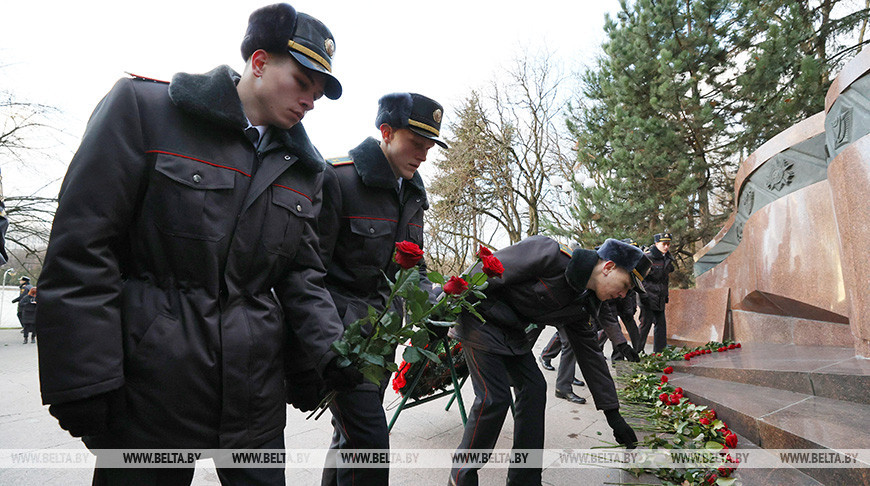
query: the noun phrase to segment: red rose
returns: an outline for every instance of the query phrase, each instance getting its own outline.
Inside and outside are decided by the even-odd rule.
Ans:
[[[492,278],[501,277],[504,271],[503,266],[497,257],[491,255],[482,257],[483,271],[488,277]]]
[[[458,295],[469,289],[466,281],[459,277],[453,276],[443,285],[443,291],[450,295]]]
[[[689,361],[691,358],[690,354],[686,354],[685,356],[684,354],[684,360]]]
[[[421,248],[414,243],[408,241],[396,242],[396,253],[394,259],[403,269],[409,269],[415,266],[423,256],[423,252]]]
[[[479,258],[484,259],[485,257],[489,257],[493,256],[493,254],[489,249],[482,245],[480,245],[477,255]]]
[[[731,433],[725,437],[725,442],[727,446],[732,448],[736,447],[738,440],[737,435],[733,433]]]
[[[667,383],[668,381],[668,377],[664,375],[662,375],[661,380],[662,383]]]
[[[712,474],[707,480],[708,485],[709,484],[713,484],[715,483],[717,479],[717,475],[716,474]]]
[[[706,415],[710,420],[715,420],[717,417],[716,412],[713,410],[709,410]]]
[[[673,372],[673,367],[669,366],[665,368],[664,367],[663,371],[665,374],[669,374]]]
[[[663,402],[663,403],[667,405],[669,401],[669,397],[667,393],[663,393],[659,395],[659,400]]]
[[[706,418],[702,418],[698,421],[703,425],[710,425],[710,421]]]
[[[669,400],[671,405],[678,405],[680,402],[681,396],[680,396],[676,394],[672,394],[671,396],[670,394]]]
[[[728,347],[728,349],[735,349],[736,347],[736,345],[734,344],[730,344]]]
[[[742,347],[741,343],[737,343],[735,344],[736,348],[740,348]]]
[[[681,395],[682,397],[683,393],[683,389],[681,387],[677,387],[675,390],[675,393]]]

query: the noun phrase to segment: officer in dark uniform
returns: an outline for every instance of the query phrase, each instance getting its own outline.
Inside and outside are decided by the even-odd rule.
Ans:
[[[367,314],[369,306],[382,311],[389,295],[389,287],[382,274],[392,277],[400,267],[393,261],[396,241],[410,241],[423,248],[423,212],[429,207],[424,184],[417,170],[435,143],[446,149],[446,144],[439,138],[443,109],[436,101],[417,93],[392,93],[380,98],[375,125],[381,132],[381,140],[367,138],[345,157],[330,159],[324,183],[324,203],[318,219],[322,259],[327,268],[326,285],[346,326]],[[350,391],[338,393],[330,408],[333,415],[334,434],[331,449],[389,449],[388,429],[382,402],[388,379],[379,386],[369,383],[362,384]],[[335,469],[328,464],[323,473],[322,485],[386,485],[389,481],[389,468]],[[420,260],[421,285],[435,295],[426,275],[425,262]],[[394,309],[400,311],[400,304]]]
[[[603,329],[599,333],[599,344],[602,348],[607,340],[611,339],[613,350],[610,358],[615,361],[624,359],[635,362],[639,361],[639,357],[632,347],[639,338],[639,332],[634,316],[637,309],[638,294],[632,289],[627,293],[625,297],[614,299],[603,304],[599,317]],[[622,320],[622,324],[628,333],[631,344],[627,342],[618,325],[618,320]],[[637,247],[637,243],[632,238],[626,238],[621,241]],[[612,326],[618,334],[613,339],[608,331]]]
[[[460,314],[457,326],[450,330],[451,336],[461,340],[476,396],[457,453],[469,450],[490,450],[494,447],[511,403],[511,386],[516,391],[514,420],[515,424],[513,448],[542,451],[544,443],[544,414],[546,398],[546,383],[531,351],[544,325],[559,325],[561,338],[569,340],[598,409],[603,410],[618,442],[632,448],[637,439],[634,432],[621,416],[614,383],[589,319],[596,318],[601,301],[625,295],[630,288],[644,289],[641,282],[649,267],[649,261],[639,249],[617,240],[609,239],[596,251],[581,249],[571,250],[544,236],[533,236],[495,253],[505,268],[502,278],[490,280],[485,299],[476,306],[485,323],[467,313]],[[507,485],[540,486],[542,453],[528,457],[533,467],[513,467],[508,471]],[[456,461],[450,475],[450,485],[477,484],[477,471],[482,465]],[[528,331],[531,322],[538,326]]]
[[[24,309],[28,302],[28,300],[23,298],[27,295],[32,287],[30,284],[30,278],[26,276],[22,276],[19,280],[19,296],[10,302],[18,304],[17,312],[17,316],[23,328],[24,322],[22,318]]]
[[[649,332],[655,324],[653,352],[657,353],[663,350],[667,344],[667,334],[665,312],[665,306],[668,301],[669,274],[674,271],[674,260],[669,251],[672,235],[668,233],[654,234],[654,244],[646,253],[652,264],[645,286],[647,293],[640,296],[641,310],[641,323],[638,340],[633,346],[638,353],[644,348]]]

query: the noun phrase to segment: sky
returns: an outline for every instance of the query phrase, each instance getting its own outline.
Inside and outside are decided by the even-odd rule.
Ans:
[[[613,14],[619,9],[619,0],[539,0],[535,1],[459,0],[373,2],[342,0],[298,0],[290,3],[298,10],[322,20],[335,36],[334,73],[345,89],[339,101],[320,99],[302,121],[312,140],[325,157],[343,155],[367,136],[379,136],[374,121],[379,96],[396,91],[419,92],[436,100],[446,108],[442,129],[471,90],[485,88],[490,81],[500,78],[512,61],[523,52],[549,51],[567,72],[581,69],[600,53],[605,12]],[[270,2],[239,0],[228,2],[189,0],[135,2],[94,0],[33,2],[4,0],[0,4],[0,91],[11,92],[16,99],[56,107],[61,113],[51,122],[63,131],[50,157],[33,168],[2,160],[4,194],[20,194],[45,185],[55,193],[69,160],[77,146],[93,107],[126,72],[169,81],[175,72],[202,73],[224,63],[241,72],[244,66],[239,49],[250,12]]]

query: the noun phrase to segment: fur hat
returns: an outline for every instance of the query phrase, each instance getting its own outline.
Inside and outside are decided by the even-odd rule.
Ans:
[[[642,283],[651,267],[651,262],[638,247],[616,239],[607,239],[597,250],[599,258],[606,261],[612,261],[619,267],[624,269],[629,272],[635,288],[642,293],[646,293]]]
[[[306,68],[323,73],[327,78],[324,95],[331,99],[338,99],[343,91],[341,85],[332,72],[332,57],[335,51],[335,41],[329,29],[321,22],[315,18],[303,13],[297,13],[294,7],[286,3],[279,3],[257,9],[250,15],[247,30],[241,45],[241,53],[246,62],[258,48],[273,53],[288,53]]]
[[[428,97],[415,93],[407,93],[403,92],[385,95],[380,98],[375,125],[378,128],[385,123],[396,129],[406,128],[423,137],[433,141],[443,148],[447,149],[447,144],[439,138],[443,109],[440,104]]]

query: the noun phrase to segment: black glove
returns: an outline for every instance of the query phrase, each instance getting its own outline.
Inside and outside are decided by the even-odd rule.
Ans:
[[[637,438],[634,431],[626,422],[617,409],[613,409],[604,411],[608,424],[612,428],[616,441],[623,445],[628,449],[635,449],[637,442]]]
[[[286,402],[302,412],[313,411],[324,397],[326,393],[323,380],[313,370],[309,373],[295,373],[291,376],[287,376],[286,389]]]
[[[94,436],[107,432],[109,428],[109,414],[112,403],[116,403],[121,391],[118,390],[74,401],[49,405],[49,413],[58,419],[61,428],[68,431],[73,437]]]
[[[617,351],[621,353],[628,361],[635,362],[639,362],[640,358],[638,354],[627,342],[623,342],[616,346]]]
[[[364,377],[360,371],[350,364],[340,367],[338,363],[340,357],[336,357],[329,362],[326,366],[323,373],[323,379],[327,389],[338,391],[349,391],[363,382]]]

